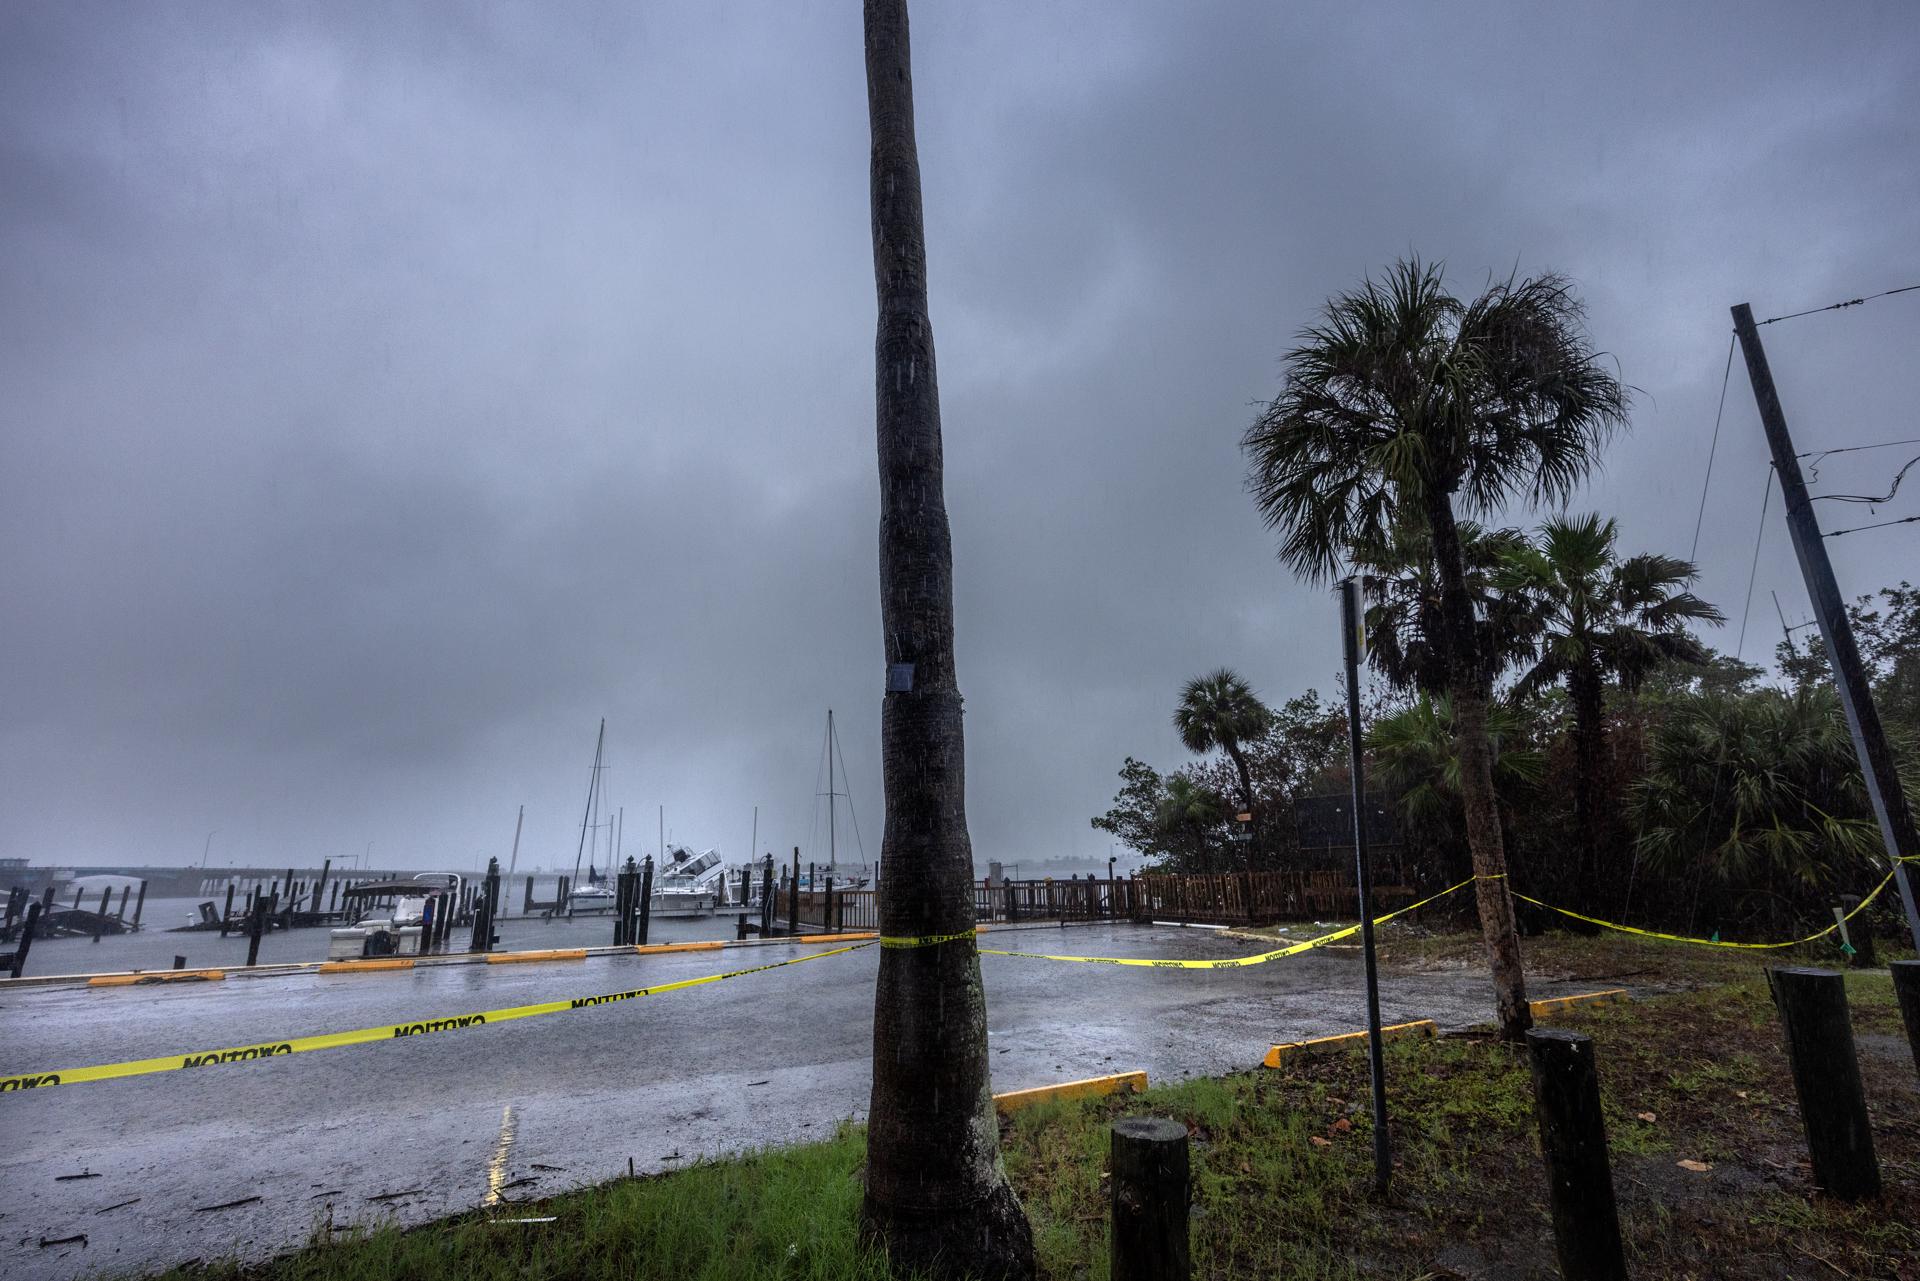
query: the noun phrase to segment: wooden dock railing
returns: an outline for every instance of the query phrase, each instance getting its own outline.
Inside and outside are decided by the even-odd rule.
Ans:
[[[1357,914],[1357,897],[1351,875],[1328,871],[1193,874],[1153,874],[1116,879],[1078,878],[976,883],[974,890],[976,919],[981,922],[1128,920],[1163,920],[1215,924],[1263,924],[1286,920],[1351,919]],[[802,890],[798,895],[800,927],[821,932],[874,931],[880,926],[874,889],[835,890],[831,897],[823,890]],[[1416,891],[1403,885],[1374,886],[1376,910],[1387,910],[1411,901]],[[778,918],[785,915],[788,900],[785,890],[777,892]]]

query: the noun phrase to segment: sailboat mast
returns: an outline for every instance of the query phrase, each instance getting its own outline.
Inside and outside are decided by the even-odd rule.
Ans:
[[[579,868],[587,837],[588,826],[593,810],[593,803],[597,790],[604,740],[605,719],[601,718],[594,760],[590,773],[589,792],[583,814],[580,842],[577,848],[572,877],[569,881],[569,888],[577,881]]]
[[[508,872],[509,880],[513,876],[517,861],[517,852],[520,841],[524,819],[524,805],[520,805],[516,824],[516,828]]]
[[[827,745],[829,784],[829,869],[837,862],[836,843],[835,814],[836,809],[834,761],[834,730],[832,709],[829,707],[827,715]]]

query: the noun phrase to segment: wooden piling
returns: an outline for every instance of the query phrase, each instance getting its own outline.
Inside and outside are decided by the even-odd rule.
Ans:
[[[261,938],[265,926],[267,913],[269,909],[267,900],[256,896],[249,921],[248,950],[246,965],[250,967],[256,966]]]
[[[792,869],[792,876],[789,886],[788,936],[798,936],[799,932],[799,847],[794,847]]]
[[[651,856],[646,856],[642,864],[638,903],[639,921],[637,935],[637,943],[644,946],[649,942],[651,903],[654,879],[654,864]]]
[[[43,910],[42,904],[35,902],[28,905],[21,934],[13,953],[10,969],[10,978],[18,978],[22,976]]]
[[[1890,963],[1889,969],[1917,1072],[1920,1072],[1920,960],[1897,960]]]
[[[148,885],[147,880],[141,880],[135,904],[132,924],[136,931],[140,927]]]
[[[1191,1274],[1189,1250],[1189,1168],[1188,1135],[1184,1124],[1170,1119],[1137,1117],[1115,1120],[1110,1131],[1110,1275],[1113,1281],[1188,1281]]]
[[[766,856],[764,870],[761,909],[761,934],[763,938],[771,936],[773,927],[774,901],[773,860],[770,853]]]
[[[1841,1200],[1856,1200],[1877,1196],[1882,1191],[1842,977],[1838,971],[1799,967],[1782,967],[1768,970],[1769,982],[1782,1025],[1808,1143],[1815,1185]]]
[[[1592,1038],[1568,1031],[1536,1028],[1526,1033],[1535,1099],[1535,1110],[1550,1186],[1550,1201],[1562,1281],[1625,1281],[1627,1274],[1617,1214]]]
[[[827,876],[825,883],[825,896],[822,911],[822,922],[824,930],[829,933],[837,932],[835,877]]]
[[[224,939],[228,933],[232,917],[232,910],[235,891],[235,883],[230,879],[227,884],[225,902],[221,917],[220,936]]]

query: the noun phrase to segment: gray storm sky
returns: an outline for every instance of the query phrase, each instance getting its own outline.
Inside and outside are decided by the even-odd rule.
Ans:
[[[15,3],[0,13],[0,851],[48,862],[198,860],[280,863],[373,851],[380,864],[462,865],[508,849],[517,805],[528,807],[522,862],[570,863],[597,720],[608,717],[610,799],[629,808],[628,853],[651,848],[658,804],[678,840],[744,856],[757,803],[762,850],[810,843],[825,709],[836,708],[866,852],[879,846],[879,640],[865,102],[858,3],[278,5]],[[921,4],[914,11],[917,102],[945,423],[974,848],[980,861],[1106,855],[1087,817],[1106,808],[1123,755],[1182,760],[1167,718],[1185,677],[1230,663],[1272,701],[1334,682],[1332,601],[1280,570],[1243,489],[1239,433],[1279,380],[1279,354],[1326,296],[1409,251],[1444,260],[1462,291],[1515,268],[1570,273],[1590,305],[1592,333],[1640,391],[1634,425],[1579,503],[1619,515],[1629,550],[1689,551],[1735,301],[1768,316],[1920,280],[1920,12],[1911,5]],[[1763,330],[1802,448],[1920,436],[1920,292]],[[1737,361],[1700,546],[1704,590],[1739,623],[1767,465],[1751,397]],[[1773,502],[1744,653],[1761,658],[1806,605]],[[1833,541],[1848,593],[1914,574],[1915,525]],[[1825,462],[1817,486],[1864,493],[1908,456],[1892,450]],[[1823,504],[1830,528],[1866,512]],[[1877,514],[1920,512],[1920,490]]]

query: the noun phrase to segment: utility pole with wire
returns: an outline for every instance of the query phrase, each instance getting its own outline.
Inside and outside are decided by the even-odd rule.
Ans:
[[[1785,502],[1787,525],[1830,659],[1838,694],[1892,869],[1916,950],[1920,948],[1920,916],[1903,856],[1920,856],[1914,823],[1872,695],[1868,679],[1824,543],[1750,307],[1745,303],[1732,307],[1732,316]]]

